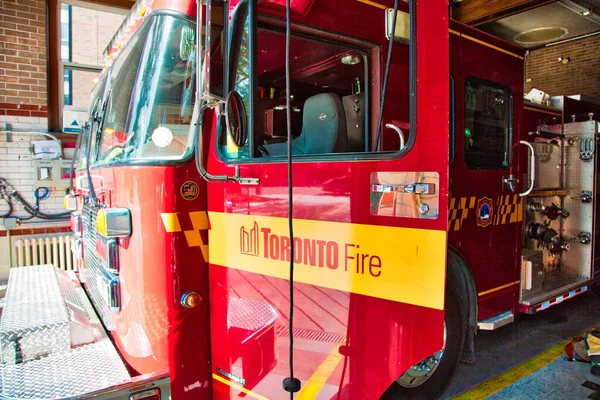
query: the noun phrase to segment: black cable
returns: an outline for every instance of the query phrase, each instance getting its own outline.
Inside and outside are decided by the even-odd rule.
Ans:
[[[337,395],[336,400],[340,400],[341,399],[342,391],[342,387],[347,369],[348,361],[348,355],[344,355],[344,360],[342,370],[342,372],[339,383],[339,387]],[[349,342],[349,341],[347,338],[346,345],[347,347]]]
[[[37,209],[39,207],[34,207],[28,202],[7,182],[5,178],[0,178],[0,185],[9,198],[20,204],[24,209],[32,217],[27,217],[23,218],[19,217],[19,220],[27,220],[36,217],[48,220],[65,219],[68,217],[70,217],[71,211],[61,213],[53,214],[47,214],[42,212]]]
[[[295,259],[293,228],[293,193],[292,170],[292,139],[291,116],[291,100],[290,77],[290,43],[291,31],[290,8],[290,0],[286,0],[286,41],[285,45],[286,51],[286,66],[285,70],[286,86],[286,108],[287,130],[287,155],[288,177],[288,217],[289,237],[292,244],[290,247],[289,288],[290,295],[289,326],[289,356],[290,376],[284,379],[283,384],[284,390],[290,393],[290,399],[293,399],[294,394],[300,390],[301,384],[297,378],[294,378],[293,353],[293,328],[294,294],[293,288],[294,276],[294,257]]]
[[[48,198],[50,194],[50,190],[46,187],[39,187],[34,190],[35,206],[35,210],[39,212],[40,205],[40,201]],[[41,191],[45,191],[43,195],[39,195]]]
[[[5,218],[9,216],[13,213],[14,209],[11,199],[5,189],[4,186],[0,186],[0,193],[5,201],[7,202],[8,208],[8,212],[5,213],[1,215],[0,214],[0,218]]]
[[[62,212],[64,213],[51,214],[47,214],[37,210],[28,203],[19,193],[15,191],[9,195],[20,204],[23,208],[30,214],[42,219],[64,219],[71,215],[72,211]]]
[[[376,141],[375,146],[375,152],[379,151],[382,133],[382,126],[384,106],[388,82],[388,79],[391,62],[392,51],[393,47],[396,24],[397,15],[398,11],[398,0],[394,1],[393,17],[392,28],[389,43],[386,65],[384,74],[384,78],[383,85],[381,89],[380,103],[380,107],[378,120]]]
[[[39,213],[39,203],[40,199],[37,187],[35,191],[34,189],[35,207],[35,211]],[[16,218],[20,221],[25,221],[30,220],[36,217],[36,215],[32,213],[29,212],[28,209],[24,208],[27,213],[28,211],[29,215],[28,217],[18,217]]]

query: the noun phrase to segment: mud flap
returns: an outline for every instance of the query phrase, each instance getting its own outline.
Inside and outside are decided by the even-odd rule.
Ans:
[[[460,358],[460,363],[471,364],[475,362],[475,355],[474,340],[475,334],[477,327],[475,326],[468,326],[465,333],[465,338],[462,351]]]

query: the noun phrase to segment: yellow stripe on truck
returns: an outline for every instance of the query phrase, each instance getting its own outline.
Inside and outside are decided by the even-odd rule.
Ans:
[[[192,223],[193,230],[183,230],[188,246],[191,247],[200,247],[204,261],[208,260],[208,245],[205,244],[203,240],[200,231],[208,229],[208,217],[206,211],[194,211],[187,214]],[[182,232],[182,228],[179,219],[179,213],[160,213],[166,232],[171,233],[175,233]]]
[[[178,215],[178,213],[161,213],[161,218],[165,227],[166,232],[170,233],[179,232],[181,231],[181,226],[179,222]]]
[[[299,282],[389,300],[442,310],[444,305],[444,292],[446,231],[294,219],[295,269],[295,280]],[[291,244],[288,235],[288,220],[284,218],[209,212],[210,226],[209,235],[210,263],[282,279],[289,279],[289,257]]]

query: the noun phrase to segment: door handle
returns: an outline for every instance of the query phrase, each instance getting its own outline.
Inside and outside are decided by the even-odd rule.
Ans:
[[[435,184],[431,183],[416,183],[414,184],[373,184],[371,188],[372,192],[382,193],[389,192],[396,192],[412,194],[420,194],[424,195],[429,194],[436,194]]]
[[[518,181],[519,180],[512,175],[508,175],[508,176],[503,177],[503,185],[504,191],[511,192],[515,193]]]
[[[519,143],[528,147],[530,154],[530,164],[529,168],[530,172],[530,184],[528,188],[525,192],[519,194],[519,196],[523,197],[529,195],[533,189],[535,180],[535,153],[533,147],[529,142],[525,141],[520,141]]]
[[[394,124],[389,123],[385,125],[388,129],[392,129],[393,130],[398,134],[400,141],[400,149],[398,150],[402,150],[405,146],[405,139],[402,130]]]

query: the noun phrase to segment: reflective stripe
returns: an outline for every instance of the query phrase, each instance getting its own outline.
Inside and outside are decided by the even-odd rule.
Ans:
[[[181,227],[179,221],[177,213],[162,213],[160,214],[167,233],[179,232],[181,231]]]
[[[294,219],[295,280],[299,282],[394,301],[442,310],[444,305],[444,288],[447,232],[443,230],[433,230],[300,219]],[[209,231],[210,263],[217,265],[286,280],[289,278],[289,259],[291,243],[288,234],[288,218],[209,212],[211,227]]]
[[[387,8],[385,5],[380,4],[373,1],[367,0],[357,0],[358,2],[373,6],[384,10]]]
[[[479,297],[488,294],[507,288],[512,286],[520,284],[520,280],[518,281],[517,281],[500,286],[483,292],[478,293],[478,295]]]
[[[457,31],[450,29],[449,31],[450,33],[474,42],[501,52],[508,55],[512,56],[521,60],[524,60],[524,57],[510,51],[503,49],[499,47],[483,41],[481,40]]]
[[[200,232],[203,230],[207,230],[209,226],[208,221],[208,214],[204,211],[195,211],[189,213],[188,216],[191,221],[193,229],[183,231],[188,245],[190,247],[200,247],[204,260],[207,261],[209,256],[208,253],[208,245],[204,243],[204,241]],[[183,232],[179,218],[179,213],[160,213],[166,232],[171,233]]]

